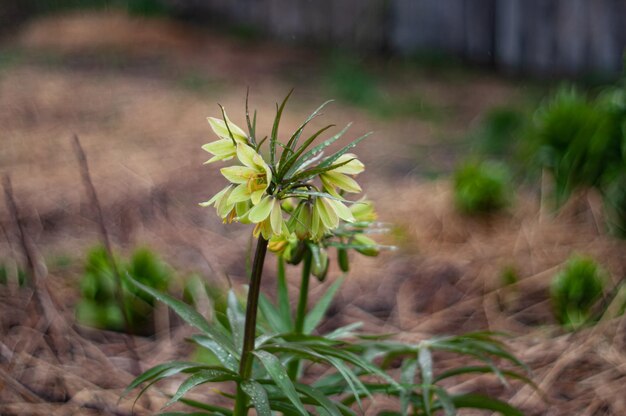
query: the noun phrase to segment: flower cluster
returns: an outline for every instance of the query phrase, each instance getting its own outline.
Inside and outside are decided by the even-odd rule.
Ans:
[[[235,164],[220,169],[221,173],[230,183],[209,200],[199,205],[215,207],[218,215],[226,222],[255,223],[254,236],[269,240],[269,249],[288,258],[293,257],[299,243],[308,242],[320,246],[330,245],[332,239],[340,241],[342,245],[353,244],[356,249],[367,247],[363,252],[372,254],[377,244],[363,235],[363,230],[376,219],[370,202],[363,200],[352,202],[345,199],[346,194],[363,192],[355,177],[366,169],[363,163],[349,150],[368,135],[360,137],[330,156],[324,157],[324,151],[344,134],[349,126],[337,134],[314,146],[314,141],[331,126],[324,127],[299,144],[304,128],[327,103],[318,108],[284,144],[278,141],[278,126],[287,97],[278,110],[271,135],[260,141],[256,140],[256,112],[251,123],[246,102],[247,133],[230,120],[222,108],[222,119],[209,117],[208,122],[218,139],[201,147],[213,156],[206,163],[235,160]],[[264,153],[261,146],[268,142]]]

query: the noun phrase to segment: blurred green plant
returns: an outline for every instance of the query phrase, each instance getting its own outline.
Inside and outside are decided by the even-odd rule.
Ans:
[[[169,13],[169,9],[164,1],[160,0],[51,0],[31,0],[31,9],[38,13],[52,13],[67,10],[73,10],[78,9],[82,10],[87,9],[101,10],[105,9],[119,9],[126,10],[130,15],[150,17],[166,15]]]
[[[560,324],[569,329],[576,329],[590,322],[593,317],[593,307],[602,299],[607,278],[606,272],[591,258],[576,256],[569,259],[562,270],[552,279],[550,290],[551,300],[556,319]]]
[[[4,263],[0,263],[0,284],[4,285],[8,284],[11,279],[17,282],[18,286],[22,287],[26,285],[26,272],[20,267],[18,267],[13,271],[10,266],[8,266]]]
[[[478,142],[480,153],[488,155],[491,157],[506,158],[516,153],[520,135],[523,131],[526,123],[525,116],[521,111],[510,107],[497,107],[488,112],[477,131],[472,134],[474,140]]]
[[[134,286],[129,284],[123,276],[128,273],[144,285],[163,291],[167,290],[169,284],[172,278],[172,273],[169,267],[159,259],[157,255],[145,248],[137,249],[126,263],[116,258],[116,264],[122,277],[122,287],[120,292],[117,285],[116,271],[109,261],[104,247],[99,246],[90,250],[87,256],[84,274],[80,282],[81,297],[76,307],[76,317],[82,324],[98,328],[119,331],[129,330],[134,333],[149,334],[153,330],[152,319],[152,313],[154,306],[154,299]],[[125,322],[124,314],[121,307],[125,308],[129,323]],[[121,293],[122,299],[118,299],[118,293]]]
[[[417,117],[421,119],[432,120],[440,118],[442,111],[420,95],[410,91],[402,91],[402,94],[392,94],[384,87],[382,80],[359,59],[346,53],[331,56],[328,65],[329,69],[325,75],[325,80],[328,90],[341,101],[350,105],[366,110],[371,114],[381,118],[410,117]]]
[[[461,408],[485,409],[515,416],[523,414],[507,403],[486,395],[451,392],[449,386],[454,377],[491,373],[503,380],[510,379],[533,385],[519,370],[524,367],[494,334],[481,332],[458,336],[433,338],[416,343],[398,342],[389,335],[366,335],[356,332],[361,323],[352,323],[322,336],[318,328],[343,280],[333,281],[315,304],[309,304],[311,275],[321,281],[326,280],[330,262],[329,253],[336,252],[339,269],[345,273],[350,269],[349,251],[372,256],[384,248],[369,237],[386,228],[377,221],[373,206],[366,200],[347,201],[345,193],[358,193],[362,190],[354,178],[365,168],[355,155],[346,153],[367,136],[362,136],[327,157],[323,152],[344,134],[347,128],[313,147],[314,142],[330,125],[299,141],[304,129],[328,103],[323,104],[307,118],[284,144],[278,140],[279,123],[289,95],[278,107],[271,134],[258,142],[256,134],[256,111],[251,119],[246,101],[247,132],[232,123],[222,108],[223,119],[209,118],[209,123],[220,139],[202,147],[212,155],[209,163],[237,158],[240,163],[222,168],[221,173],[231,183],[202,206],[213,206],[224,221],[255,224],[253,235],[258,238],[251,272],[245,309],[232,289],[228,294],[225,313],[216,308],[208,319],[191,306],[141,282],[128,273],[128,281],[138,289],[164,303],[200,333],[191,337],[191,341],[209,352],[210,363],[174,361],[153,367],[132,381],[126,392],[142,386],[139,396],[155,383],[179,375],[186,376],[165,407],[181,401],[202,414],[245,416],[252,407],[258,416],[270,416],[277,412],[288,415],[356,416],[355,408],[377,396],[396,397],[398,405],[395,410],[382,410],[379,415],[453,415]],[[278,256],[276,303],[261,293],[261,278],[267,249]],[[224,406],[191,400],[185,397],[191,389],[208,383],[221,383],[211,389],[231,404]],[[461,365],[448,369],[439,368],[435,353],[440,351],[475,359],[478,365]],[[300,266],[301,278],[293,312],[287,280],[287,263]],[[502,369],[498,364],[507,364],[510,369]],[[308,371],[314,364],[319,371]],[[260,149],[267,142],[266,153]]]
[[[454,200],[457,208],[463,213],[473,215],[485,214],[501,210],[510,204],[511,196],[510,192],[511,186],[511,177],[507,166],[501,163],[490,161],[471,161],[464,163],[458,167],[454,174],[453,180],[454,192]]]
[[[591,99],[572,88],[562,88],[536,111],[529,133],[529,153],[534,161],[551,173],[554,180],[554,199],[558,208],[578,189],[596,188],[603,196],[609,228],[613,233],[622,237],[626,236],[626,153],[626,93],[623,84],[603,90],[597,97]]]

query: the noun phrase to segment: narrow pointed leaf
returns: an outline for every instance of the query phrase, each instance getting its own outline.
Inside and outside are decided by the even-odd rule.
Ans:
[[[356,139],[334,154],[323,160],[318,166],[321,167],[331,166],[334,162],[363,140],[373,134],[370,132]]]
[[[209,382],[236,380],[240,377],[236,374],[225,369],[214,368],[201,370],[186,379],[180,386],[172,398],[167,402],[165,406],[170,406],[175,403],[194,387]]]
[[[336,405],[329,399],[320,391],[307,385],[299,383],[296,383],[295,386],[297,391],[301,393],[305,396],[313,400],[316,404],[320,406],[331,416],[342,416],[342,414]]]
[[[237,350],[241,350],[243,343],[245,317],[234,291],[230,290],[228,294],[227,307],[227,315]]]
[[[451,396],[452,402],[456,408],[465,408],[482,409],[494,411],[501,413],[504,416],[523,416],[522,412],[514,407],[504,402],[487,396],[475,394],[464,394],[466,395]]]
[[[303,331],[307,334],[311,333],[318,325],[325,315],[337,291],[343,282],[343,276],[331,285],[320,299],[306,316],[305,319]]]
[[[249,397],[252,404],[256,410],[258,416],[272,416],[272,413],[267,393],[261,384],[253,380],[245,380],[241,385],[241,387],[244,392]]]
[[[322,151],[343,136],[350,127],[352,123],[350,123],[338,133],[330,138],[321,143],[302,155],[299,159],[294,159],[291,164],[286,173],[285,177],[289,178],[307,161],[318,153]]]
[[[303,416],[308,416],[308,413],[304,407],[294,386],[289,377],[285,368],[277,357],[265,351],[253,351],[254,355],[260,360],[270,376],[281,390],[282,390],[292,403],[300,412]]]
[[[142,284],[135,280],[127,272],[126,277],[131,284],[147,293],[168,306],[186,322],[200,330],[221,344],[233,354],[237,353],[232,342],[223,334],[217,330],[215,326],[211,324],[200,314],[189,305],[157,290],[148,286]]]
[[[220,344],[212,338],[201,335],[195,335],[191,337],[194,342],[202,347],[207,349],[216,356],[219,361],[227,368],[232,371],[237,371],[239,367],[239,355],[234,355],[229,352]]]
[[[290,328],[286,326],[284,321],[281,318],[280,313],[277,309],[271,302],[264,294],[260,294],[259,301],[259,308],[263,316],[267,321],[273,331],[277,333],[282,333],[289,332]]]
[[[431,401],[430,392],[432,384],[433,375],[432,362],[432,356],[430,351],[427,347],[422,347],[419,351],[418,356],[418,360],[422,381],[422,392],[424,403],[424,407],[426,415],[431,415]]]
[[[277,278],[277,295],[278,309],[281,317],[286,327],[288,328],[286,332],[290,331],[293,327],[293,321],[291,315],[289,296],[286,276],[285,261],[282,257],[278,257]]]
[[[293,91],[293,88],[284,99],[279,108],[277,105],[277,112],[274,121],[270,138],[270,163],[273,168],[275,166],[276,156],[275,157],[276,151],[276,145],[278,138],[278,129],[283,110],[285,106]]]
[[[304,129],[308,123],[314,119],[323,108],[334,100],[329,100],[320,105],[315,111],[314,110],[294,133],[290,139],[285,147],[290,150],[287,152],[284,152],[281,156],[280,165],[283,165],[286,160],[287,155],[291,152],[297,147],[297,143]]]

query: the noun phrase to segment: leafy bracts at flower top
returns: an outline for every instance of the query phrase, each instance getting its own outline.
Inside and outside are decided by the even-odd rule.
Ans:
[[[330,156],[324,158],[324,151],[344,134],[347,128],[316,146],[311,147],[316,139],[332,126],[327,126],[315,133],[299,144],[304,127],[312,120],[327,103],[319,107],[284,144],[278,142],[278,125],[287,97],[278,110],[268,147],[268,157],[264,158],[262,147],[264,140],[257,144],[255,133],[256,116],[252,124],[247,116],[249,130],[247,134],[229,119],[223,110],[223,119],[209,118],[209,123],[219,140],[204,145],[203,149],[213,155],[206,163],[231,160],[236,156],[239,163],[222,168],[219,172],[231,183],[201,206],[214,206],[219,216],[226,222],[255,223],[254,235],[268,240],[293,241],[295,236],[297,240],[319,242],[330,235],[344,223],[352,223],[356,221],[351,209],[346,205],[353,203],[344,199],[344,193],[359,193],[362,189],[353,177],[364,171],[364,166],[355,155],[347,152],[368,135],[359,138]],[[279,147],[283,150],[278,158],[277,151]],[[287,206],[297,208],[288,210]]]

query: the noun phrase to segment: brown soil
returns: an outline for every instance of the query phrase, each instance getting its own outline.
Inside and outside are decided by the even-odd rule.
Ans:
[[[156,340],[134,337],[139,361],[129,353],[124,336],[76,327],[72,319],[82,255],[99,240],[94,214],[83,189],[70,137],[77,133],[85,149],[116,249],[123,252],[138,244],[153,247],[181,272],[197,271],[216,284],[227,284],[227,278],[243,284],[245,271],[240,259],[247,254],[249,230],[244,226],[224,226],[213,213],[196,205],[224,186],[215,168],[202,165],[207,156],[199,147],[212,139],[205,117],[218,115],[217,102],[224,105],[235,122],[242,126],[245,91],[250,85],[252,105],[259,110],[261,131],[269,130],[275,103],[297,82],[294,98],[284,117],[283,132],[291,131],[330,94],[322,81],[324,58],[311,50],[233,39],[205,29],[193,29],[168,21],[133,19],[113,13],[64,15],[31,22],[3,49],[18,56],[14,64],[0,67],[0,175],[10,175],[31,244],[48,262],[46,284],[53,298],[42,301],[46,308],[37,310],[30,291],[0,287],[0,414],[128,414],[133,401],[116,401],[139,364],[143,368],[189,353],[182,340],[191,332],[180,326],[161,325]],[[374,258],[353,258],[351,273],[324,326],[329,328],[357,320],[364,321],[366,331],[398,331],[411,338],[486,329],[512,333],[509,345],[532,368],[532,377],[546,396],[516,384],[501,395],[533,415],[626,415],[623,384],[626,379],[624,319],[614,319],[571,335],[560,330],[552,318],[547,292],[550,278],[572,252],[589,254],[603,264],[616,282],[626,275],[625,243],[604,235],[600,208],[595,195],[583,195],[556,216],[542,209],[532,191],[520,191],[510,212],[477,220],[455,213],[447,180],[427,181],[420,176],[420,160],[447,171],[461,154],[455,140],[491,107],[521,99],[523,86],[483,74],[472,74],[458,81],[436,74],[392,67],[388,90],[400,93],[413,90],[447,114],[442,120],[407,116],[384,119],[340,103],[327,110],[325,120],[342,124],[354,121],[351,138],[373,129],[376,135],[361,145],[358,154],[368,167],[361,181],[384,221],[394,225],[389,241],[400,249]],[[17,231],[6,210],[1,211],[0,261],[22,262]],[[136,414],[148,414],[165,401],[156,391],[135,407]],[[503,288],[499,278],[505,267],[516,268],[519,282]],[[64,268],[53,264],[59,255],[69,255],[74,263]],[[273,265],[269,264],[266,283],[271,290]],[[314,297],[327,283],[313,286]],[[339,274],[332,269],[330,281]]]

